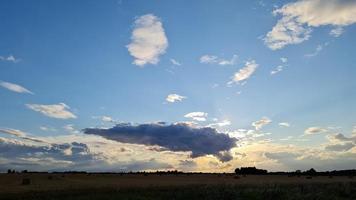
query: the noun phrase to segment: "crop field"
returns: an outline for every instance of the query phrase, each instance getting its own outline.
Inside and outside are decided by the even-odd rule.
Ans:
[[[60,199],[153,199],[264,199],[356,199],[356,178],[344,176],[316,176],[312,177],[302,176],[270,175],[257,175],[237,176],[234,174],[169,174],[160,175],[156,174],[45,174],[28,174],[0,174],[0,199],[49,199],[53,200]]]

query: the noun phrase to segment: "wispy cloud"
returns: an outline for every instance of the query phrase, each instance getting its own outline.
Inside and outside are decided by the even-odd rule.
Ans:
[[[190,113],[189,113],[185,115],[184,116],[184,117],[194,119],[192,120],[199,121],[206,121],[206,117],[208,116],[208,113],[202,112],[192,112]]]
[[[63,125],[63,129],[65,129],[67,131],[72,134],[77,134],[81,132],[75,128],[73,124],[68,124],[64,126]]]
[[[0,81],[0,86],[2,86],[2,87],[14,92],[21,93],[25,93],[32,94],[34,93],[24,87],[20,85],[8,82]]]
[[[329,32],[330,35],[334,37],[338,37],[342,35],[344,32],[344,28],[340,26],[338,27],[337,27],[333,29]]]
[[[290,127],[290,124],[287,122],[282,122],[278,124],[280,127]]]
[[[329,43],[325,43],[323,44],[319,44],[314,51],[314,52],[307,54],[305,54],[305,57],[313,57],[318,55],[324,48],[324,47],[328,46]]]
[[[131,43],[127,47],[129,52],[135,59],[132,63],[139,66],[143,66],[147,64],[157,64],[159,61],[159,56],[165,53],[166,49],[168,46],[168,40],[165,33],[161,20],[153,14],[148,14],[142,16],[135,20],[134,29],[132,33],[131,39]]]
[[[27,136],[26,135],[26,133],[20,130],[7,128],[0,128],[0,133],[2,133],[16,136],[21,137]]]
[[[65,119],[77,118],[77,116],[71,112],[69,111],[70,107],[63,103],[61,103],[57,104],[46,105],[38,104],[26,104],[26,106],[30,109],[43,114],[44,115],[52,118]]]
[[[0,56],[0,61],[6,61],[16,63],[20,61],[20,59],[16,58],[12,55],[8,55],[10,56]]]
[[[178,102],[182,101],[182,100],[187,98],[187,97],[176,94],[170,94],[166,97],[166,101],[170,103]]]
[[[170,59],[170,61],[173,65],[180,66],[181,66],[181,63],[174,59]]]
[[[263,117],[263,118],[259,120],[252,123],[252,126],[254,126],[256,130],[260,130],[261,129],[266,125],[270,124],[272,121],[272,120],[266,117]]]
[[[237,72],[236,72],[232,78],[232,80],[227,84],[237,83],[241,83],[239,82],[245,81],[250,78],[250,77],[255,71],[259,65],[254,61],[256,60],[251,60],[246,62],[244,67],[242,68]]]
[[[20,130],[8,128],[1,128],[0,126],[0,133],[6,134],[10,135],[15,136],[22,139],[33,142],[46,143],[46,142],[40,139],[28,136],[28,134],[27,133]]]
[[[238,58],[238,56],[237,55],[233,55],[231,59],[219,58],[218,56],[212,55],[202,55],[200,59],[200,63],[207,64],[217,64],[222,66],[227,65],[234,65],[236,62]]]
[[[327,132],[328,130],[324,128],[320,127],[311,127],[307,128],[304,132],[304,135],[313,135]]]
[[[289,60],[285,57],[281,57],[280,59],[282,63],[287,63],[288,61]]]
[[[269,73],[272,75],[274,75],[284,70],[282,69],[285,68],[281,65],[278,66]]]
[[[222,120],[224,121],[209,124],[209,125],[206,126],[210,127],[222,127],[231,125],[231,121],[229,120]]]
[[[282,7],[273,11],[273,15],[282,15],[282,17],[267,35],[264,39],[265,44],[271,49],[274,50],[281,49],[287,45],[293,44],[297,44],[309,39],[311,35],[312,28],[321,26],[330,25],[335,26],[340,29],[332,31],[334,36],[342,34],[340,27],[348,26],[356,22],[355,12],[356,12],[356,1],[332,0],[327,1],[319,0],[302,0],[296,2],[288,3]]]
[[[288,64],[287,65],[288,59],[285,57],[281,57],[280,60],[282,63],[283,64],[279,65],[272,70],[270,72],[271,75],[274,75],[284,70],[284,66],[285,68]]]

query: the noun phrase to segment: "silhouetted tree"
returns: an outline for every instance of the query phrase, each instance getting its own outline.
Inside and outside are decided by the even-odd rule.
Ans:
[[[258,169],[255,167],[243,167],[239,168],[236,168],[235,171],[236,174],[243,174],[241,175],[249,174],[253,174],[258,175],[267,174],[267,170],[262,169]]]

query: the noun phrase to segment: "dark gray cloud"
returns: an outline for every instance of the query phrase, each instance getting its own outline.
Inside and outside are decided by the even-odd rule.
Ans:
[[[129,123],[122,123],[108,129],[96,128],[89,128],[82,130],[87,134],[99,135],[105,138],[125,143],[149,145],[150,146],[157,145],[166,148],[171,151],[190,151],[193,158],[208,155],[213,155],[222,161],[227,161],[232,159],[232,156],[227,152],[232,148],[236,146],[236,139],[232,138],[225,134],[217,132],[216,129],[210,127],[196,128],[183,123],[173,124],[168,125],[164,123],[155,123],[134,125]]]
[[[325,147],[326,150],[331,151],[347,151],[354,147],[355,145],[353,143],[349,142],[345,143],[335,144],[330,144],[326,146]]]
[[[111,163],[103,155],[91,152],[87,144],[74,142],[61,144],[46,144],[32,145],[24,143],[18,140],[6,139],[0,137],[0,172],[4,172],[8,169],[15,169],[19,171],[26,169],[33,171],[93,171],[97,172],[104,171],[113,171],[111,172],[128,171],[157,170],[173,169],[173,166],[167,163],[161,162],[154,159],[144,160],[134,160]]]
[[[89,149],[86,144],[79,143],[73,142],[74,143],[57,144],[31,145],[23,143],[17,141],[5,140],[0,138],[0,170],[3,171],[7,168],[14,168],[19,170],[23,169],[36,170],[50,170],[54,171],[59,170],[67,170],[79,168],[87,165],[91,162],[95,162],[94,155],[90,153]]]

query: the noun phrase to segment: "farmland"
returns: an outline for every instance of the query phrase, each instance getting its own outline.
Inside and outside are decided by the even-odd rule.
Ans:
[[[0,174],[0,199],[93,199],[356,199],[356,178],[344,176],[315,176],[311,177],[303,176],[271,175],[256,175],[238,176],[234,174],[146,174],[68,174],[62,173],[58,174],[42,173],[19,173],[17,174]],[[30,182],[23,182],[27,180]]]

